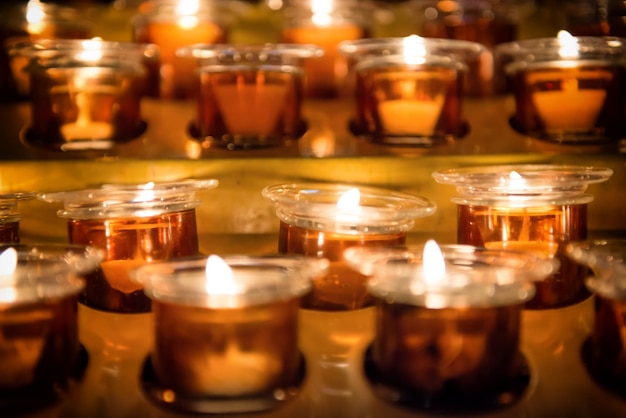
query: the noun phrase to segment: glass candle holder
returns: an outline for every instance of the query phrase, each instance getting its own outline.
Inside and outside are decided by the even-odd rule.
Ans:
[[[414,226],[415,219],[431,215],[436,211],[436,205],[428,199],[410,194],[369,187],[355,187],[339,184],[302,184],[271,185],[262,191],[263,198],[275,206],[280,223],[278,242],[279,253],[323,257],[331,261],[328,274],[313,281],[313,291],[303,299],[303,307],[316,310],[352,310],[370,306],[373,301],[366,291],[365,285],[366,277],[350,269],[342,260],[342,251],[352,246],[387,246],[405,244],[407,232]]]
[[[146,71],[143,62],[156,52],[153,46],[129,43],[111,42],[93,39],[89,40],[42,40],[26,45],[17,52],[30,60],[27,70],[30,76],[31,90],[31,123],[22,133],[22,140],[29,144],[62,151],[106,149],[135,138],[145,131],[146,126],[141,117],[140,103],[144,92]]]
[[[560,143],[593,143],[623,138],[625,131],[622,122],[625,116],[626,83],[624,79],[624,55],[626,51],[623,40],[618,38],[586,37],[574,37],[562,30],[557,37],[527,40],[499,45],[496,51],[511,85],[515,99],[515,112],[510,121],[514,129],[529,136]]]
[[[283,25],[281,33],[281,41],[286,43],[303,44],[315,44],[323,49],[324,54],[308,61],[304,65],[306,74],[305,93],[306,97],[322,99],[335,98],[346,94],[346,84],[348,73],[348,64],[346,58],[338,51],[338,45],[343,41],[361,39],[369,37],[371,23],[366,16],[371,15],[371,10],[367,3],[350,0],[299,0],[287,2],[283,10]]]
[[[249,148],[281,145],[286,141],[299,138],[307,129],[301,114],[303,96],[304,74],[302,66],[305,59],[317,56],[324,52],[319,48],[311,45],[268,44],[264,45],[211,45],[201,44],[179,49],[178,55],[196,58],[199,68],[199,90],[196,121],[191,123],[189,131],[192,137],[210,144],[230,148]]]
[[[590,336],[583,345],[582,354],[583,363],[593,379],[605,388],[621,397],[626,399],[626,387],[624,383],[626,376],[626,346],[623,339],[626,326],[626,240],[617,239],[571,242],[565,249],[567,255],[573,260],[590,268],[594,274],[586,280],[586,284],[595,295],[595,312],[594,325]]]
[[[157,45],[159,50],[158,60],[150,69],[150,79],[149,94],[163,99],[178,100],[192,99],[197,97],[197,86],[195,81],[196,64],[192,58],[177,55],[177,49],[194,44],[213,44],[227,42],[229,15],[227,2],[190,0],[157,0],[146,3],[139,13],[133,20],[133,38],[135,42]]]
[[[81,347],[78,336],[77,299],[84,285],[82,275],[96,268],[103,255],[100,250],[83,246],[47,244],[0,244],[0,251],[0,336],[0,400],[3,415],[23,414],[47,407],[64,399],[82,375],[87,364],[87,354]]]
[[[135,276],[153,301],[155,320],[155,346],[146,362],[142,379],[143,388],[149,399],[162,407],[183,412],[208,413],[238,413],[270,410],[295,397],[304,377],[303,358],[298,348],[298,312],[302,295],[309,291],[311,279],[324,273],[328,265],[327,260],[276,256],[266,257],[232,256],[224,258],[211,256],[207,258],[145,265],[136,271]]]
[[[352,267],[369,276],[368,291],[376,298],[376,335],[365,356],[365,373],[376,394],[385,400],[403,406],[436,413],[482,412],[511,405],[522,397],[530,382],[530,371],[524,355],[520,351],[521,314],[524,303],[534,295],[533,280],[540,280],[550,274],[558,263],[551,259],[522,252],[487,249],[462,245],[439,246],[431,240],[422,247],[404,248],[351,248],[345,251],[345,258]]]
[[[104,249],[106,254],[100,269],[88,277],[85,288],[80,298],[81,303],[94,309],[112,312],[137,313],[150,311],[150,302],[140,285],[129,278],[129,270],[145,263],[175,258],[195,256],[199,254],[199,248],[195,209],[200,203],[196,195],[198,191],[217,187],[217,179],[123,185],[119,184],[105,185],[99,188],[59,192],[41,193],[39,199],[49,202],[62,202],[65,207],[56,213],[67,220],[69,239],[71,243],[89,245]]]
[[[17,207],[19,201],[33,199],[36,197],[36,193],[21,192],[0,194],[0,243],[20,243],[20,222],[22,217]]]
[[[587,298],[589,293],[584,284],[586,269],[568,259],[562,251],[567,242],[587,239],[587,206],[593,199],[592,195],[585,193],[588,185],[605,181],[613,174],[611,169],[599,167],[549,165],[530,165],[510,165],[434,171],[433,176],[437,182],[456,186],[457,194],[452,200],[457,206],[457,243],[480,246],[493,249],[508,248],[537,252],[557,258],[561,261],[561,268],[545,280],[536,283],[537,292],[534,298],[527,302],[526,307],[532,309],[558,308],[575,304]]]
[[[363,135],[379,143],[394,145],[431,145],[436,142],[462,137],[467,133],[469,128],[463,116],[462,108],[465,76],[468,69],[467,63],[473,60],[486,50],[482,45],[472,42],[424,38],[413,35],[409,37],[376,39],[341,43],[341,50],[354,61],[356,113],[351,129],[356,135]]]

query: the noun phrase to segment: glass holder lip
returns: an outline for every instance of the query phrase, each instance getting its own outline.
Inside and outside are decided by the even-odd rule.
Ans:
[[[472,307],[491,307],[520,304],[532,298],[535,293],[533,282],[543,280],[559,268],[560,263],[557,259],[529,252],[509,249],[493,249],[457,244],[439,245],[446,264],[446,283],[431,283],[424,277],[423,262],[423,246],[395,247],[352,247],[345,250],[342,257],[350,267],[363,274],[370,277],[367,283],[368,291],[373,295],[389,302],[437,308]]]
[[[216,188],[220,182],[215,179],[186,179],[177,181],[150,182],[139,184],[104,184],[99,187],[67,191],[44,193],[38,193],[38,199],[51,203],[60,202],[64,203],[64,208],[56,213],[62,218],[83,219],[102,219],[132,217],[149,217],[196,208],[201,202],[194,196],[197,191]]]
[[[316,45],[310,44],[268,43],[256,45],[254,44],[230,44],[226,43],[216,44],[210,44],[200,43],[187,46],[177,49],[176,55],[183,57],[192,57],[198,59],[223,59],[227,58],[235,63],[243,64],[247,61],[257,61],[261,62],[283,57],[301,59],[307,58],[320,57],[324,55],[324,49]]]
[[[401,232],[409,230],[414,225],[414,219],[431,215],[436,211],[436,203],[424,197],[385,189],[344,184],[308,183],[293,183],[269,186],[262,190],[262,196],[275,207],[279,218],[286,223],[310,229],[348,234],[372,234]],[[356,211],[337,209],[337,201],[346,192],[355,186],[360,191],[360,205]]]
[[[229,255],[222,258],[232,270],[235,281],[241,286],[236,292],[213,293],[206,289],[207,279],[206,266],[208,257],[195,257],[179,260],[148,263],[135,269],[130,273],[133,280],[143,285],[144,291],[151,299],[190,306],[211,308],[211,309],[247,307],[289,300],[302,296],[311,290],[311,280],[326,273],[330,263],[327,259],[290,255],[251,256],[247,255]]]
[[[588,185],[607,181],[613,173],[612,169],[604,167],[540,164],[522,164],[518,165],[506,165],[456,168],[436,171],[431,174],[438,183],[456,186],[458,195],[453,198],[453,203],[466,204],[480,204],[487,205],[501,203],[506,203],[512,206],[526,207],[530,205],[571,204],[579,204],[588,203],[594,200],[592,196],[584,193]],[[517,173],[516,177],[511,173]]]

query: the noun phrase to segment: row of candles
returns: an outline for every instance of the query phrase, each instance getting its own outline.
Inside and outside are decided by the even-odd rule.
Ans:
[[[139,313],[153,314],[154,341],[140,371],[143,394],[158,407],[186,412],[224,413],[269,410],[296,397],[309,369],[298,345],[298,311],[354,311],[376,306],[376,336],[363,358],[366,375],[378,395],[387,401],[422,410],[489,410],[519,401],[531,378],[519,346],[521,311],[570,307],[596,294],[596,326],[588,345],[588,371],[599,383],[623,395],[623,346],[621,342],[625,243],[621,241],[587,241],[587,206],[593,199],[586,191],[588,185],[609,180],[612,170],[600,167],[520,165],[445,170],[432,173],[436,181],[457,186],[458,243],[440,246],[430,239],[423,247],[406,247],[406,239],[417,218],[433,215],[437,204],[421,196],[384,189],[333,184],[283,184],[265,187],[261,195],[275,207],[279,221],[278,254],[263,256],[207,256],[199,253],[196,225],[197,191],[218,187],[217,179],[129,185],[105,185],[97,189],[5,195],[0,282],[0,395],[5,411],[19,413],[42,402],[57,400],[59,388],[69,388],[87,362],[78,337],[77,307],[130,318]],[[17,201],[36,197],[46,202],[63,204],[57,215],[67,220],[69,244],[19,244]]]

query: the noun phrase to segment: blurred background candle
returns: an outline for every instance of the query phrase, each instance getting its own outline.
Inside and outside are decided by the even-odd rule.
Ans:
[[[595,295],[595,315],[593,328],[590,336],[583,346],[582,355],[582,360],[588,372],[596,382],[605,388],[621,397],[626,399],[626,342],[624,338],[626,334],[626,240],[618,239],[599,240],[572,242],[565,249],[567,255],[575,261],[589,267],[592,273],[585,283]]]
[[[462,115],[463,79],[468,66],[464,63],[481,54],[484,49],[480,44],[470,42],[423,38],[414,35],[406,37],[373,39],[342,42],[339,49],[353,62],[352,71],[355,76],[355,89],[356,119],[353,123],[353,132],[367,136],[377,142],[392,144],[430,145],[437,140],[461,137],[466,133],[467,127]]]
[[[36,193],[22,192],[18,192],[14,193],[10,193],[0,194],[0,243],[20,243],[20,227],[21,215],[17,207],[19,201],[33,199],[36,197]]]
[[[620,139],[625,133],[623,125],[626,86],[623,79],[625,46],[622,39],[595,37],[574,37],[562,30],[556,38],[542,38],[503,44],[496,49],[499,60],[506,63],[504,69],[510,81],[515,99],[515,112],[512,122],[516,129],[530,136],[558,142],[594,142],[610,139]]]
[[[103,255],[101,251],[85,246],[46,244],[1,244],[0,249],[0,399],[3,415],[10,416],[23,414],[47,407],[64,399],[82,376],[87,365],[87,354],[81,346],[79,340],[77,310],[78,295],[84,286],[82,275],[96,268]]]
[[[594,196],[585,193],[588,185],[606,181],[613,173],[611,169],[600,167],[545,165],[512,165],[443,170],[434,172],[433,176],[437,182],[456,186],[457,194],[452,200],[457,206],[458,215],[457,232],[458,243],[493,248],[509,248],[541,253],[561,260],[561,267],[545,280],[536,283],[537,291],[535,297],[526,303],[526,307],[532,309],[558,308],[579,303],[588,297],[589,293],[584,285],[587,269],[568,259],[563,252],[564,246],[571,241],[587,239],[587,208]]]
[[[432,239],[423,246],[403,249],[353,247],[344,253],[346,261],[355,269],[370,276],[367,289],[376,299],[376,333],[372,344],[365,356],[365,373],[376,394],[385,400],[403,406],[431,412],[481,412],[509,405],[519,400],[526,390],[531,379],[525,358],[520,349],[521,314],[524,302],[534,295],[533,280],[540,280],[550,274],[559,263],[549,258],[524,253],[459,245],[438,246]]]
[[[207,258],[151,264],[137,269],[135,276],[144,286],[153,303],[155,319],[155,344],[143,370],[142,383],[147,397],[159,406],[184,412],[209,413],[257,412],[272,409],[295,396],[304,377],[303,359],[298,347],[298,313],[301,297],[309,291],[312,278],[325,272],[328,262],[324,259],[296,257],[260,257],[232,256],[224,258],[213,255]]]
[[[199,44],[179,49],[178,55],[196,58],[198,65],[200,91],[198,97],[197,116],[189,130],[194,138],[219,146],[247,148],[280,145],[290,140],[298,139],[307,129],[301,113],[304,81],[303,61],[321,55],[324,51],[312,45],[278,44],[252,45],[238,45],[222,44],[216,45]]]
[[[152,326],[151,304],[141,285],[129,278],[129,271],[143,264],[163,260],[200,255],[196,219],[196,209],[201,203],[197,193],[217,187],[217,180],[208,179],[134,184],[108,184],[97,188],[45,193],[38,195],[41,200],[52,203],[62,203],[64,207],[57,212],[59,217],[67,219],[68,235],[70,243],[90,245],[105,251],[105,256],[98,270],[87,276],[85,289],[80,296],[80,316],[82,339],[93,356],[90,371],[82,388],[83,393],[73,407],[76,416],[88,416],[97,406],[106,417],[122,416],[136,410],[142,399],[136,381],[143,360],[151,345],[151,339],[146,337],[144,330]],[[106,401],[112,397],[126,402],[113,403]]]
[[[196,71],[196,64],[191,57],[177,56],[176,52],[180,48],[194,44],[202,43],[209,44],[227,42],[227,28],[228,16],[226,7],[218,1],[208,0],[155,0],[148,3],[133,20],[134,31],[133,36],[135,41],[141,43],[152,43],[158,46],[159,52],[158,64],[155,69],[158,86],[150,86],[150,91],[153,95],[165,99],[186,99],[195,98],[197,94]]]
[[[352,0],[298,0],[287,2],[283,10],[284,20],[281,37],[282,42],[300,44],[316,44],[324,50],[324,55],[308,61],[304,64],[306,75],[306,86],[305,93],[307,97],[316,98],[333,98],[345,94],[345,87],[348,70],[346,58],[339,53],[338,46],[341,41],[360,39],[368,37],[371,24],[366,18],[371,12],[371,5],[367,2],[359,2]]]
[[[116,143],[130,141],[146,130],[141,117],[140,105],[145,86],[145,75],[144,58],[155,53],[154,47],[131,43],[109,42],[98,39],[86,40],[44,40],[26,44],[15,53],[31,59],[27,69],[30,75],[31,90],[31,122],[24,132],[24,140],[32,145],[68,151],[110,148]]]

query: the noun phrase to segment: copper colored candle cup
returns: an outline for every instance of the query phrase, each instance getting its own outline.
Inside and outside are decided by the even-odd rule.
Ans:
[[[607,181],[613,172],[610,168],[596,167],[551,165],[511,165],[444,170],[435,172],[433,176],[437,182],[456,186],[457,194],[451,201],[457,204],[457,243],[494,248],[509,248],[541,253],[560,260],[561,268],[543,281],[536,283],[536,296],[527,302],[526,307],[530,309],[541,309],[556,308],[573,305],[587,298],[590,294],[584,284],[587,271],[564,255],[563,250],[568,242],[586,239],[588,231],[587,224],[588,205],[594,197],[586,192],[588,185]]]
[[[302,66],[304,60],[323,54],[322,49],[312,45],[267,44],[263,45],[231,45],[227,44],[213,45],[200,44],[178,49],[178,56],[193,57],[199,65],[194,77],[199,80],[199,89],[196,118],[190,125],[189,133],[193,137],[210,145],[233,148],[250,148],[282,145],[303,135],[306,130],[306,124],[302,116],[304,72]]]
[[[626,331],[626,240],[616,239],[585,241],[569,243],[565,250],[567,255],[575,261],[590,268],[593,274],[586,280],[586,285],[595,295],[595,312],[594,325],[590,336],[583,345],[582,354],[582,360],[588,372],[596,382],[605,388],[621,397],[626,399],[626,347],[623,336]]]
[[[262,196],[276,208],[276,214],[280,221],[278,244],[279,253],[321,257],[331,260],[328,274],[313,281],[313,291],[303,299],[303,308],[324,311],[338,311],[353,310],[371,306],[373,302],[365,287],[366,277],[350,268],[343,262],[342,255],[345,249],[354,246],[388,246],[405,244],[407,232],[414,226],[415,219],[431,215],[436,211],[436,205],[428,199],[411,194],[370,187],[358,187],[359,198],[347,207],[338,207],[338,201],[356,188],[344,184],[311,184],[303,183],[276,185],[264,188]]]
[[[395,248],[349,248],[344,254],[347,262],[354,268],[370,277],[367,287],[376,300],[376,335],[365,356],[365,373],[376,394],[385,400],[408,408],[439,413],[482,412],[511,405],[522,397],[528,388],[531,373],[524,355],[519,351],[522,304],[534,295],[533,280],[540,280],[550,274],[558,263],[547,258],[516,251],[494,250],[462,245],[441,246],[439,255],[427,252],[425,247]],[[432,271],[440,263],[445,266],[445,272]]]
[[[304,377],[304,361],[298,347],[298,314],[301,297],[310,290],[310,279],[326,272],[328,261],[321,259],[274,256],[263,257],[241,256],[213,257],[149,264],[136,270],[133,277],[141,283],[152,300],[155,319],[155,345],[144,366],[142,387],[149,400],[162,407],[180,412],[211,413],[233,413],[256,412],[273,409],[296,396]]]
[[[499,45],[496,50],[497,60],[504,62],[504,70],[510,82],[515,99],[515,111],[511,121],[513,128],[522,133],[532,137],[560,143],[595,143],[623,138],[626,133],[623,122],[626,115],[625,45],[623,39],[606,37],[573,37],[563,31],[558,37],[528,40]]]
[[[177,49],[194,44],[217,44],[227,42],[229,25],[231,18],[228,3],[211,0],[184,2],[177,0],[156,0],[144,4],[132,21],[134,42],[157,45],[159,52],[158,59],[151,63],[149,74],[150,83],[148,90],[151,96],[171,100],[188,100],[197,98],[196,65],[193,59],[177,55]]]
[[[3,415],[23,414],[47,407],[64,399],[82,376],[87,363],[87,356],[78,339],[77,305],[78,295],[84,287],[83,275],[96,268],[103,255],[99,250],[83,246],[46,244],[1,244],[0,253],[11,248],[16,251],[17,267],[13,274],[0,274],[0,371],[0,403]],[[4,259],[0,264],[5,268]]]
[[[121,184],[105,185],[99,188],[39,194],[40,199],[49,202],[61,202],[65,207],[57,212],[59,217],[67,219],[69,242],[76,244],[90,245],[104,250],[106,255],[99,269],[88,277],[85,288],[80,297],[80,302],[93,309],[122,313],[150,312],[150,301],[144,293],[141,285],[129,278],[129,271],[145,263],[175,258],[195,256],[199,255],[199,245],[195,209],[201,203],[196,194],[200,191],[217,187],[217,179],[123,185]]]
[[[31,122],[22,133],[22,139],[26,144],[57,150],[74,151],[112,148],[115,144],[127,142],[142,134],[146,127],[141,118],[140,102],[144,93],[146,72],[143,63],[145,58],[156,53],[154,47],[129,43],[111,42],[92,39],[88,40],[41,40],[23,46],[15,53],[30,59],[27,68],[30,77],[31,91]]]
[[[365,136],[376,142],[392,145],[429,145],[462,137],[467,134],[469,127],[463,116],[463,105],[464,80],[468,67],[467,62],[474,60],[486,50],[483,46],[473,42],[423,38],[413,35],[408,37],[376,39],[342,43],[341,50],[354,62],[356,113],[351,125],[352,133]]]
[[[33,199],[36,197],[36,193],[19,192],[13,193],[0,194],[0,243],[20,243],[20,222],[22,218],[17,206],[19,201]]]

